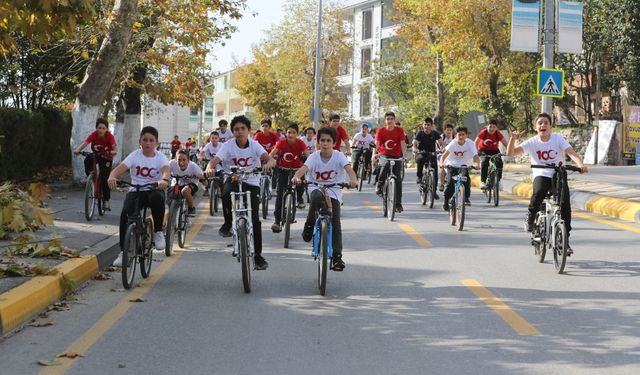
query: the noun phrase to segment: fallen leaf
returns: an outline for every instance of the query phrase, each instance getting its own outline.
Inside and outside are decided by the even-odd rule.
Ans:
[[[35,327],[44,327],[53,325],[53,322],[51,321],[45,321],[43,322],[33,322],[29,324],[30,326]]]
[[[66,352],[68,353],[63,353],[58,355],[57,358],[61,358],[66,357],[64,358],[69,358],[73,359],[79,357],[84,357],[84,355],[74,352]]]
[[[45,319],[49,317],[49,314],[46,312],[40,312],[42,313],[38,314],[38,317],[41,318]]]
[[[106,267],[105,272],[119,272],[121,271],[121,267],[111,265],[113,266],[110,266]]]
[[[62,365],[62,363],[58,361],[54,360],[39,360],[37,363],[42,366],[55,366]]]
[[[70,307],[64,302],[57,302],[47,308],[48,311],[66,311],[70,309]]]
[[[137,299],[129,300],[129,302],[146,302],[146,300],[142,298],[135,298]]]
[[[104,281],[105,280],[111,280],[114,278],[109,274],[100,272],[94,276],[93,279],[96,280]]]
[[[125,289],[119,288],[111,288],[110,291],[113,292],[125,292]]]

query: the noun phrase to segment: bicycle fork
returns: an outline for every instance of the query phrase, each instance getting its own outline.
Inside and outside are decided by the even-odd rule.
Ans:
[[[237,220],[239,220],[238,213],[241,213],[240,217],[244,217],[246,221],[247,237],[247,244],[249,252],[249,256],[252,257],[254,253],[254,248],[253,233],[251,201],[250,196],[250,191],[241,191],[239,192],[231,192],[232,210],[232,222],[234,225],[232,226],[233,244],[234,245],[232,255],[237,258],[238,262],[240,262],[240,257],[236,256],[239,254],[239,243],[237,229]]]
[[[331,220],[325,217],[318,217],[315,224],[314,228],[313,239],[313,252],[314,260],[317,260],[319,253],[319,249],[320,231],[321,223],[323,220],[327,222],[328,229],[327,248],[327,256],[331,259],[333,250],[332,245],[332,225]]]

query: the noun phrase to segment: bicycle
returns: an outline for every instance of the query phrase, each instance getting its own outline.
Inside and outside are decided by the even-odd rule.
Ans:
[[[260,180],[260,198],[262,213],[262,217],[265,221],[267,219],[268,213],[269,200],[271,200],[272,196],[272,178],[270,173],[262,173]]]
[[[581,172],[580,168],[570,165],[561,165],[550,164],[548,165],[531,165],[531,168],[545,168],[554,169],[555,173],[553,177],[552,192],[547,195],[535,217],[531,233],[531,243],[534,248],[534,252],[540,263],[544,262],[547,250],[553,250],[554,266],[559,274],[563,273],[566,263],[568,244],[568,232],[564,221],[561,217],[561,207],[564,202],[564,189],[568,188],[567,183],[567,170]]]
[[[435,158],[436,152],[423,152],[418,153],[427,155],[427,162],[425,163],[426,169],[424,170],[422,178],[419,185],[419,192],[421,200],[422,205],[426,205],[427,202],[429,202],[429,208],[433,208],[436,194],[436,170],[431,162],[432,158]]]
[[[208,184],[209,206],[209,210],[210,216],[214,216],[215,213],[219,211],[219,203],[222,198],[222,181],[221,177],[216,175],[208,177]]]
[[[85,188],[84,213],[87,221],[91,221],[95,214],[96,206],[99,215],[103,216],[106,211],[103,204],[102,189],[100,178],[100,173],[97,162],[97,157],[108,155],[105,153],[98,153],[81,151],[79,154],[86,157],[93,156],[92,167],[92,172],[87,177]]]
[[[456,181],[454,187],[453,195],[449,203],[449,212],[450,224],[454,227],[457,223],[458,231],[463,230],[465,220],[466,194],[465,182],[469,179],[468,172],[471,169],[477,169],[477,168],[464,165],[460,167],[456,167],[461,171],[455,176]]]
[[[122,253],[122,281],[125,289],[130,289],[133,285],[135,274],[136,264],[140,262],[140,271],[143,278],[147,278],[150,274],[153,253],[152,248],[154,246],[153,239],[153,232],[154,226],[152,217],[148,213],[149,207],[140,208],[139,199],[136,199],[135,214],[127,217],[127,226],[124,237]],[[142,185],[136,185],[123,181],[119,181],[121,185],[133,187],[138,194],[142,189],[149,187],[153,188],[157,187],[157,183],[146,184]]]
[[[491,203],[492,198],[494,202],[494,206],[499,206],[499,196],[500,186],[499,171],[497,165],[497,159],[503,155],[499,153],[494,155],[488,156],[489,160],[489,164],[488,168],[487,177],[483,191],[484,194],[487,199],[487,203]]]
[[[171,175],[172,183],[169,189],[168,200],[168,204],[169,208],[165,235],[166,239],[165,256],[171,256],[173,252],[173,246],[174,234],[177,234],[179,248],[185,248],[186,235],[189,224],[189,220],[187,203],[183,196],[181,190],[186,184],[180,184],[179,180],[188,180],[197,176],[183,176]]]
[[[295,185],[290,182],[297,168],[284,168],[280,167],[280,171],[287,171],[288,176],[287,179],[287,185],[283,194],[281,219],[284,226],[284,248],[289,248],[290,232],[290,225],[294,222],[297,208],[296,203],[296,196],[297,194]]]
[[[397,207],[396,197],[396,193],[397,176],[393,172],[394,167],[396,162],[403,162],[404,158],[385,158],[385,161],[389,163],[389,173],[384,183],[383,192],[383,216],[388,218],[391,222],[394,220]],[[402,183],[402,180],[399,182]]]
[[[238,183],[238,192],[231,192],[232,215],[233,255],[241,265],[243,286],[245,293],[250,293],[251,289],[251,267],[253,263],[254,255],[253,233],[251,203],[251,191],[243,191],[243,183],[248,175],[256,174],[261,172],[261,168],[245,168],[233,166],[230,172],[224,172],[224,175],[229,177],[232,181]]]
[[[326,292],[327,278],[327,264],[330,259],[329,268],[333,269],[332,227],[332,206],[331,199],[325,189],[337,186],[343,188],[348,185],[342,183],[334,184],[321,184],[308,182],[318,187],[323,196],[322,203],[317,212],[317,217],[314,225],[313,236],[313,248],[312,255],[317,264],[317,278],[319,293],[324,296]]]

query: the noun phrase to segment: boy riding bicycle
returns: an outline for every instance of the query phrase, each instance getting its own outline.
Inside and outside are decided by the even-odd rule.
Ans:
[[[353,138],[352,146],[353,148],[352,158],[353,168],[354,171],[358,171],[360,158],[361,155],[364,155],[365,167],[370,168],[371,164],[372,153],[371,146],[375,141],[369,132],[369,128],[367,124],[361,124],[361,132],[357,133]]]
[[[437,157],[435,153],[438,146],[443,146],[441,133],[433,129],[433,120],[429,117],[425,117],[422,130],[418,131],[412,143],[412,149],[414,153],[417,167],[417,182],[419,185],[422,181],[424,167],[427,163],[437,170]],[[437,185],[438,181],[438,174],[436,173],[434,177],[435,179],[434,183]],[[436,194],[434,199],[438,199],[438,195]]]
[[[477,168],[480,163],[480,159],[478,155],[477,150],[473,142],[467,138],[468,131],[466,127],[462,126],[458,126],[455,130],[456,134],[456,138],[446,147],[444,152],[441,157],[440,164],[440,168],[447,167],[448,171],[446,179],[446,186],[444,194],[443,210],[449,211],[449,201],[454,193],[454,189],[455,181],[453,177],[461,172],[461,166],[470,166],[474,163]],[[470,178],[467,178],[465,184],[465,204],[470,206],[470,195],[471,191],[470,182]]]
[[[177,181],[180,187],[182,196],[185,198],[188,208],[188,215],[195,216],[196,212],[193,195],[194,196],[198,190],[197,182],[199,180],[206,185],[206,180],[202,170],[199,166],[188,158],[189,152],[184,149],[179,149],[176,155],[176,159],[171,160],[169,164],[171,175],[176,176],[190,176],[190,178],[182,178]]]
[[[480,156],[483,156],[481,166],[481,189],[485,189],[485,185],[487,177],[490,159],[488,156],[496,155],[500,153],[499,145],[507,146],[507,142],[502,134],[498,129],[498,123],[496,119],[491,119],[486,127],[480,131],[474,141]],[[503,163],[501,157],[496,157],[496,165],[498,169],[498,181],[502,178]]]
[[[377,129],[375,138],[376,148],[373,155],[380,154],[381,158],[380,162],[382,166],[376,189],[376,194],[383,197],[383,187],[390,171],[390,163],[384,161],[385,158],[405,158],[407,150],[406,137],[404,130],[400,127],[395,125],[395,115],[392,111],[385,113],[385,127]],[[396,190],[396,208],[397,212],[402,212],[402,183],[398,183]],[[403,167],[403,162],[397,162],[394,166],[393,174],[401,181],[401,174]]]
[[[337,137],[337,133],[334,128],[326,127],[318,130],[317,138],[320,149],[309,156],[303,166],[296,172],[291,181],[297,185],[302,183],[302,177],[306,174],[307,181],[322,184],[337,184],[345,181],[345,171],[349,179],[348,187],[357,187],[357,178],[346,156],[342,153],[334,149]],[[340,216],[340,211],[342,199],[342,191],[338,185],[325,190],[331,199],[332,211],[332,229],[333,271],[341,271],[346,267],[342,257],[342,238]],[[310,200],[310,206],[302,235],[304,242],[310,242],[313,237],[313,230],[316,218],[316,214],[324,198],[317,185],[308,185]]]

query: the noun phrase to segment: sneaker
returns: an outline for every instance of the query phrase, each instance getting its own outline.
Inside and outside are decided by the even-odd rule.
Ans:
[[[123,257],[122,252],[119,252],[118,256],[111,265],[116,266],[118,267],[122,266],[122,259]]]
[[[486,183],[484,182],[482,182],[480,186],[481,191],[482,190],[485,190],[486,188]]]
[[[445,211],[449,211],[450,209],[449,203],[446,200],[443,204],[443,210]]]
[[[104,211],[111,211],[109,201],[106,201],[106,200],[102,202],[102,206]]]
[[[208,189],[205,189],[203,192],[203,197],[209,197],[210,194]]]
[[[465,206],[471,206],[471,202],[468,200],[465,201]]]
[[[445,191],[444,190],[444,185],[439,185],[438,190],[441,192]]]
[[[157,250],[164,250],[166,245],[165,242],[165,237],[163,232],[161,231],[157,231],[159,232],[154,232],[153,237],[153,241]]]
[[[383,196],[383,194],[382,189],[376,189],[376,195],[382,198]]]
[[[567,247],[567,256],[571,256],[574,253],[571,247]]]
[[[437,193],[434,195],[434,199],[436,200],[439,200],[440,198],[438,194]]]
[[[254,257],[254,261],[255,269],[258,270],[266,270],[268,267],[268,263],[261,254],[255,254]]]
[[[422,180],[419,176],[416,180],[416,184],[421,184]]]
[[[277,233],[281,232],[282,229],[279,222],[274,222],[274,224],[272,224],[271,229],[274,232],[272,233]]]
[[[192,216],[192,217],[196,216],[196,208],[194,207],[189,207],[188,210],[188,216]]]
[[[399,213],[403,212],[403,208],[402,204],[398,203],[396,206],[396,212]]]
[[[298,201],[297,208],[302,209],[304,209],[306,206],[304,202],[300,201],[299,203]]]
[[[302,237],[305,242],[310,242],[313,238],[313,227],[309,226],[309,227],[305,225],[305,226],[302,233]]]
[[[332,259],[332,267],[331,267],[333,271],[337,271],[338,272],[343,271],[346,265],[345,264],[341,257],[342,256],[334,256]]]
[[[218,232],[220,236],[225,237],[231,237],[232,235],[232,233],[230,231],[230,225],[229,225],[225,223],[220,227],[219,232]]]

